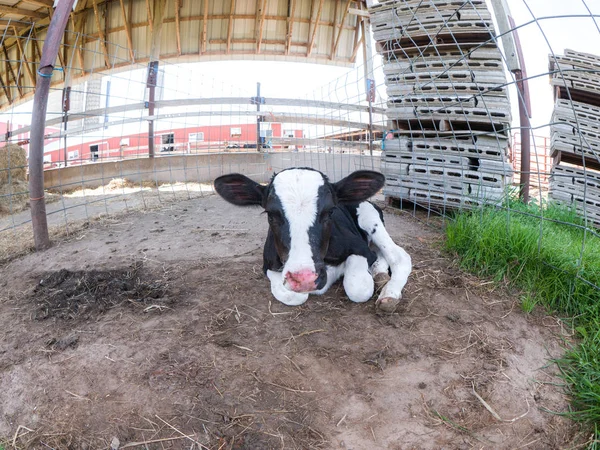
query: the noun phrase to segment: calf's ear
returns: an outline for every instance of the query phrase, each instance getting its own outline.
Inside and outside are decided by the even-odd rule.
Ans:
[[[214,182],[215,189],[220,196],[227,201],[235,205],[241,206],[258,205],[262,204],[265,187],[245,176],[240,174],[229,174],[218,177]]]
[[[354,172],[343,179],[333,184],[339,202],[344,203],[356,203],[364,201],[371,197],[381,189],[385,182],[385,178],[381,173],[372,171],[365,171],[364,170]]]

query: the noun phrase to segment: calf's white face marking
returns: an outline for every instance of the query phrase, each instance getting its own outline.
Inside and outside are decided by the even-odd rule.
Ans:
[[[279,198],[286,219],[289,225],[290,245],[288,257],[284,264],[283,272],[286,288],[304,290],[303,287],[311,284],[311,273],[316,280],[316,269],[314,261],[314,256],[311,249],[309,230],[317,221],[319,188],[325,184],[322,174],[316,171],[296,169],[283,171],[276,176],[273,181],[274,194]],[[295,274],[298,283],[289,277]]]

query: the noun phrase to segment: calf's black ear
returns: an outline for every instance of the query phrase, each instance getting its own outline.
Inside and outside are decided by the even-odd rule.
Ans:
[[[235,173],[218,177],[214,182],[215,189],[220,196],[227,201],[235,205],[241,206],[258,205],[262,204],[265,187],[245,176],[240,174]]]
[[[378,172],[361,170],[354,172],[343,179],[333,184],[339,202],[344,203],[356,203],[364,201],[371,197],[381,189],[385,182],[385,178],[382,174]]]

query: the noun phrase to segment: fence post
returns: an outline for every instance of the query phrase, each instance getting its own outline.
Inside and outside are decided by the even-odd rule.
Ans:
[[[528,83],[521,47],[517,31],[506,0],[492,0],[493,9],[501,36],[507,67],[515,76],[518,91],[520,124],[521,136],[521,154],[520,197],[523,203],[528,203],[529,199],[530,171],[530,134],[531,126],[530,124],[531,112]]]
[[[49,25],[40,60],[32,115],[32,126],[30,136],[29,161],[29,179],[30,203],[34,240],[36,250],[43,250],[51,246],[49,237],[44,196],[44,176],[43,169],[44,137],[48,97],[52,74],[60,46],[74,0],[62,0],[57,7]]]

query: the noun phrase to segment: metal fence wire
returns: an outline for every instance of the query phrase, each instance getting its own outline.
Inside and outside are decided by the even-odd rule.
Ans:
[[[266,182],[274,172],[293,165],[318,168],[335,180],[360,167],[383,171],[387,179],[383,192],[389,205],[429,216],[453,217],[454,212],[491,206],[545,221],[544,209],[526,212],[516,204],[557,202],[574,208],[582,223],[565,225],[585,229],[586,236],[597,238],[600,224],[600,74],[598,5],[590,1],[559,2],[513,1],[389,0],[371,3],[362,37],[366,50],[352,55],[357,61],[352,69],[302,68],[306,81],[301,85],[289,85],[290,64],[269,67],[270,77],[260,70],[262,61],[181,63],[153,58],[140,49],[121,47],[97,34],[84,34],[85,26],[68,27],[52,75],[44,135],[44,183],[47,218],[53,235],[67,234],[98,218],[212,193],[211,180],[224,173],[236,171]],[[2,19],[0,40],[2,73],[0,102],[0,226],[0,260],[32,242],[27,167],[37,60],[43,43],[37,32],[36,23]]]

